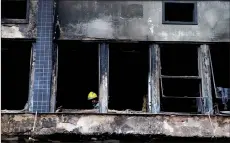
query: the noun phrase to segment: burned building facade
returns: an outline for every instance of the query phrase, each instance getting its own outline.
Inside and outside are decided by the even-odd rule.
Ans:
[[[218,138],[225,137],[230,138],[230,61],[230,1],[99,1],[47,0],[2,0],[1,48],[2,54],[2,136],[39,136],[59,134],[94,135],[102,135],[106,134],[125,135],[185,137],[214,137]],[[92,109],[91,105],[87,99],[87,94],[92,91],[96,92],[99,97],[99,109]]]

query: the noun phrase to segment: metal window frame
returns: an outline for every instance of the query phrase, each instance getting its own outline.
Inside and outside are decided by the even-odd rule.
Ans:
[[[162,4],[162,24],[166,24],[181,25],[198,25],[198,13],[197,6],[197,2],[191,1],[185,2],[187,1],[163,1]],[[194,4],[193,17],[193,22],[189,22],[173,21],[166,21],[165,18],[165,4],[168,3],[175,3],[190,4]]]
[[[201,98],[203,97],[192,96],[188,97],[182,96],[170,96],[164,95],[163,80],[164,79],[178,79],[193,80],[199,80],[200,84],[201,83],[202,77],[200,76],[200,72],[199,63],[200,65],[199,58],[199,52],[198,54],[199,50],[199,47],[196,47],[196,54],[198,61],[197,60],[197,65],[198,75],[193,75],[181,76],[169,75],[165,75],[161,74],[162,65],[160,71],[160,76],[161,92],[162,93],[161,97],[166,98],[191,98],[189,99],[193,98],[194,99]],[[200,92],[201,94],[201,91]]]
[[[26,8],[26,18],[24,19],[14,19],[2,18],[1,21],[2,24],[28,24],[29,22],[29,14],[30,10],[29,12],[30,8],[30,1],[29,0],[25,0],[27,5]],[[25,1],[23,0],[9,0],[12,1]]]
[[[198,67],[199,79],[201,79],[201,83],[199,84],[200,90],[200,97],[189,97],[192,98],[201,99],[203,108],[201,112],[203,113],[201,114],[207,114],[212,115],[213,113],[213,107],[211,85],[211,76],[210,65],[209,52],[208,54],[209,48],[210,47],[206,44],[198,44],[201,45],[197,48],[198,60]],[[162,96],[163,94],[163,90],[162,88],[163,86],[161,82],[161,95],[162,97],[166,97],[167,96]],[[197,78],[197,77],[192,76],[192,79]],[[160,70],[160,76],[162,76],[161,73],[161,67]],[[176,98],[180,98],[182,97],[178,97]],[[177,78],[179,77],[174,77]],[[174,96],[173,98],[175,98]],[[184,98],[183,96],[182,98]]]

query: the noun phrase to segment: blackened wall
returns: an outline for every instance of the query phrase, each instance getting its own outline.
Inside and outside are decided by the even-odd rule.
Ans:
[[[22,24],[1,24],[1,37],[4,38],[18,38],[20,39],[27,38],[29,39],[36,38],[37,32],[36,34],[37,28],[37,20],[36,22],[37,14],[38,4],[38,0],[30,0],[29,3],[29,15],[28,19],[29,19],[28,23]]]
[[[146,41],[192,41],[215,42],[230,41],[230,1],[203,1],[197,2],[198,18],[198,25],[168,25],[162,24],[162,1],[88,1],[84,1],[62,0],[58,2],[58,9],[61,34],[59,39],[88,39],[86,38],[95,39],[128,39]]]

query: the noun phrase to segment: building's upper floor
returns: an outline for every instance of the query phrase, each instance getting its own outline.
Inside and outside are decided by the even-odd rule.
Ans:
[[[54,7],[56,11],[54,15],[56,30],[56,32],[58,39],[85,40],[126,40],[149,41],[186,41],[209,42],[230,42],[230,1],[172,1],[112,1],[84,1],[62,0],[56,0]],[[12,0],[11,2],[2,0],[2,17],[1,34],[2,38],[17,38],[36,39],[37,32],[37,21],[36,19],[38,15],[38,0],[22,0],[18,1]]]

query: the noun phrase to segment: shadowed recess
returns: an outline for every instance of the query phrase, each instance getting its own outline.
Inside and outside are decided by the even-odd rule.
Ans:
[[[148,45],[142,44],[110,44],[110,48],[109,79],[109,109],[113,109],[120,110],[130,109],[139,111],[142,109],[143,99],[144,96],[147,96],[148,88]]]
[[[96,43],[92,44],[92,43],[69,42],[60,42],[58,46],[58,72],[57,95],[57,102],[56,107],[62,106],[66,109],[87,109],[92,108],[91,104],[87,99],[88,94],[91,90],[98,94],[98,46]]]
[[[28,99],[29,85],[30,60],[32,43],[30,42],[18,41],[6,41],[2,40],[1,55],[2,55],[1,62],[1,81],[2,85],[1,92],[1,98],[2,102],[1,109],[15,110],[19,110],[23,109]]]

